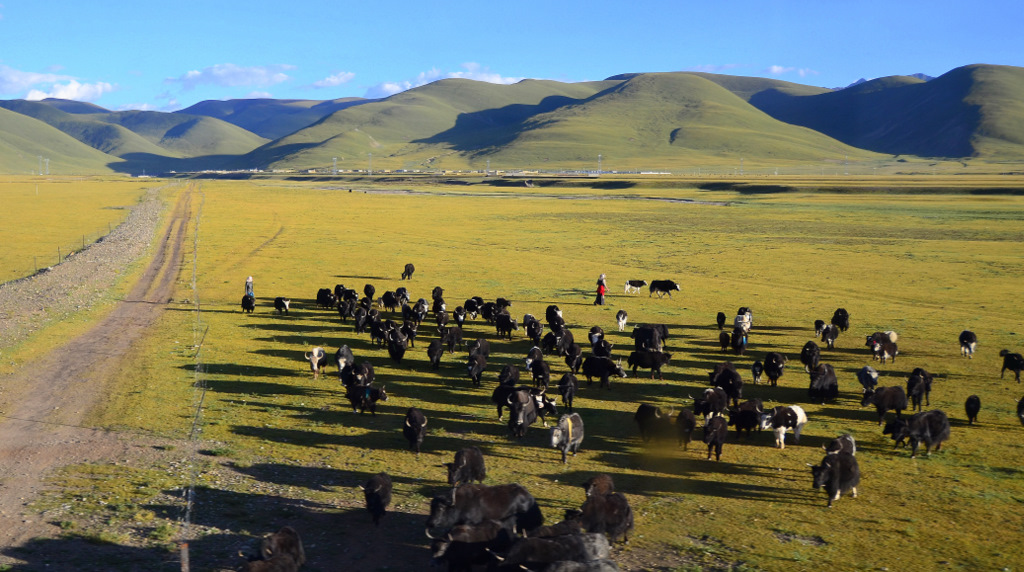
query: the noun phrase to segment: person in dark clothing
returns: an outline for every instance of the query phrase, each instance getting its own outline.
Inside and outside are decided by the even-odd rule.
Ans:
[[[594,305],[604,305],[605,301],[605,294],[607,290],[605,280],[606,276],[605,274],[601,274],[597,282],[597,296],[594,302]]]

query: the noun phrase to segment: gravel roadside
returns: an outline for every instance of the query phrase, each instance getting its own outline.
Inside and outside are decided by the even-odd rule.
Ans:
[[[159,196],[164,187],[150,189],[137,205],[133,207],[125,221],[105,237],[76,253],[68,255],[61,264],[41,271],[37,274],[0,285],[0,360],[10,359],[5,348],[12,348],[28,339],[33,333],[54,323],[64,320],[109,298],[110,290],[132,262],[138,259],[151,244],[164,206]]]

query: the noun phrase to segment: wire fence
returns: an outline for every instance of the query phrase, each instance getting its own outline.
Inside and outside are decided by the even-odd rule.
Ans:
[[[83,232],[78,238],[64,239],[52,243],[48,245],[44,241],[40,241],[33,247],[23,247],[18,250],[26,255],[19,260],[7,261],[8,266],[0,278],[0,283],[17,280],[37,274],[54,266],[83,251],[94,244],[103,240],[124,223],[130,214],[130,210],[126,210],[124,216],[118,221],[112,221],[90,232]]]
[[[184,462],[188,469],[188,485],[183,489],[184,507],[179,522],[179,549],[182,572],[190,572],[189,546],[188,542],[192,534],[191,530],[196,487],[199,476],[200,464],[198,460],[200,437],[202,430],[202,414],[207,389],[203,359],[203,347],[209,328],[203,321],[201,304],[197,278],[200,224],[205,197],[198,184],[193,184],[197,186],[188,190],[194,195],[198,194],[200,201],[194,220],[194,228],[191,287],[194,304],[193,339],[193,413],[186,451],[189,457]]]

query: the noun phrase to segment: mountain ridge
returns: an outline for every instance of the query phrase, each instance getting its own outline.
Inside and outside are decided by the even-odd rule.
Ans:
[[[107,159],[100,171],[129,172],[210,169],[322,169],[335,163],[342,169],[479,169],[490,163],[526,168],[592,169],[601,155],[606,167],[677,169],[689,164],[773,164],[876,160],[896,156],[1009,162],[1024,160],[1024,67],[975,64],[956,68],[936,78],[918,74],[857,81],[840,91],[775,79],[694,72],[623,73],[599,81],[570,83],[529,78],[508,86],[455,78],[436,81],[383,99],[284,100],[252,99],[201,102],[177,112],[111,111],[90,103],[56,99],[0,101],[0,155],[0,164],[24,164],[25,156],[14,148],[33,138],[32,130],[67,154],[69,164],[94,165],[99,156]]]

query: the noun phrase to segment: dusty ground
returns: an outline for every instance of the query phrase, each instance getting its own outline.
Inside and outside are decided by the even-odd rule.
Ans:
[[[19,546],[33,539],[55,537],[60,532],[55,525],[26,514],[25,509],[40,491],[42,479],[60,467],[83,462],[123,460],[157,451],[136,436],[126,439],[115,433],[82,426],[86,413],[104,393],[104,384],[131,346],[160,315],[171,296],[188,222],[189,193],[183,193],[171,216],[171,220],[140,280],[101,322],[84,335],[33,361],[0,381],[0,521],[0,548]],[[43,322],[82,308],[117,279],[117,274],[144,252],[155,231],[163,205],[154,190],[134,210],[128,221],[100,242],[44,273],[0,287],[0,347],[11,347]],[[0,564],[12,564],[18,561],[0,554]]]

